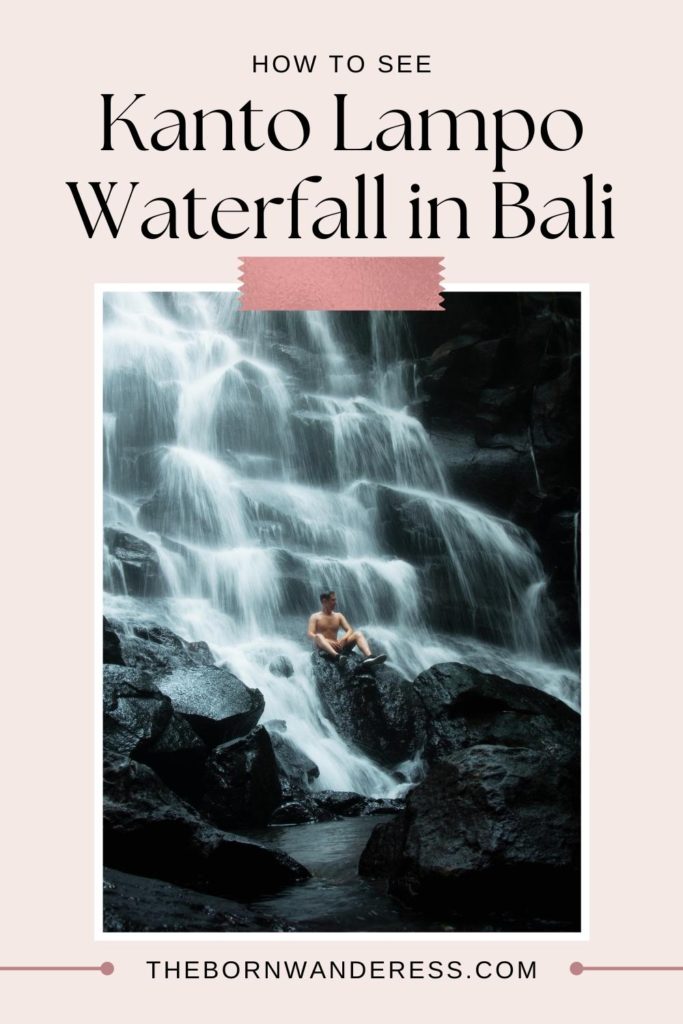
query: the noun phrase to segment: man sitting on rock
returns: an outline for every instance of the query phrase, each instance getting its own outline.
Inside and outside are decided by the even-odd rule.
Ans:
[[[353,630],[343,614],[335,611],[336,603],[336,595],[334,591],[326,591],[320,594],[322,610],[312,614],[309,620],[307,634],[322,655],[336,661],[340,668],[344,666],[352,649],[357,645],[364,657],[360,667],[366,669],[382,664],[388,659],[386,655],[373,656],[368,643],[361,631]],[[338,633],[340,629],[345,630],[345,635],[338,639]]]

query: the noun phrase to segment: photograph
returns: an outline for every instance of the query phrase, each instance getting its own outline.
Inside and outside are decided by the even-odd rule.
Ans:
[[[463,934],[576,935],[582,928],[581,681],[582,344],[585,296],[579,287],[493,287],[444,292],[441,312],[325,311],[242,312],[237,291],[194,287],[102,286],[101,301],[103,620],[103,933]]]

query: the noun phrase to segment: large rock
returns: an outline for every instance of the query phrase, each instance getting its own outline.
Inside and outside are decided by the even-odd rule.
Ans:
[[[119,636],[105,616],[103,618],[103,662],[107,664],[124,665]]]
[[[330,718],[342,736],[381,764],[391,767],[415,755],[422,743],[424,714],[421,705],[415,698],[412,683],[402,678],[395,670],[383,665],[367,673],[363,673],[360,656],[354,655],[349,658],[346,667],[340,669],[336,661],[329,660],[314,652],[312,659],[314,677],[319,695]]]
[[[196,665],[187,668],[179,668],[157,679],[158,686],[171,700],[176,711],[184,716],[195,731],[209,746],[213,747],[248,733],[257,723],[266,704],[260,690],[248,688],[226,668]]]
[[[456,760],[441,762],[432,769],[426,780],[408,795],[406,810],[392,821],[376,827],[360,859],[359,872],[364,875],[388,878],[389,892],[408,903],[439,914],[444,921],[464,915],[513,914],[519,928],[540,918],[553,921],[570,930],[579,929],[579,779],[577,770],[542,750],[489,745],[469,747]]]
[[[580,717],[561,701],[534,688],[482,673],[473,668],[455,663],[446,663],[434,666],[417,677],[414,684],[415,694],[422,708],[426,741],[423,755],[430,762],[455,757],[468,747],[484,744],[497,744],[509,747],[523,747],[544,751],[558,759],[566,759],[578,756],[580,737]]]
[[[149,543],[124,531],[111,527],[105,527],[104,540],[110,555],[117,561],[121,569],[127,593],[143,597],[164,595],[168,589],[167,585],[157,552]]]
[[[221,828],[267,825],[272,813],[282,800],[282,795],[277,766],[269,734],[264,727],[259,726],[246,736],[218,746],[207,759],[202,786],[201,812]]]
[[[104,862],[106,866],[131,873],[164,880],[202,892],[240,899],[271,892],[309,877],[308,870],[285,854],[246,841],[207,824],[196,811],[172,792],[149,767],[124,758],[114,757],[106,760],[104,774]]]
[[[424,758],[430,767],[426,779],[408,794],[405,811],[374,831],[362,855],[359,870],[364,874],[387,879],[391,894],[453,922],[510,915],[516,931],[530,928],[562,930],[578,928],[579,898],[579,772],[580,739],[579,716],[560,701],[537,690],[451,663],[432,667],[414,681],[415,694],[423,709],[425,737]]]
[[[153,767],[171,788],[188,797],[194,796],[201,766],[207,751],[207,747],[184,718],[174,713],[173,706],[169,698],[159,690],[147,673],[134,668],[105,664],[103,689],[104,703],[104,748],[109,755],[125,755]]]
[[[142,877],[110,869],[104,869],[104,906],[103,931],[109,932],[289,932],[295,929],[279,918],[248,908],[237,902],[195,891],[155,879]]]
[[[118,633],[123,660],[126,665],[143,668],[154,674],[168,673],[179,668],[214,666],[214,660],[206,643],[186,641],[167,628],[157,625],[137,625],[126,631],[120,629]]]
[[[333,791],[321,791],[298,799],[285,802],[272,815],[270,823],[274,825],[282,825],[334,821],[349,817],[394,814],[404,807],[403,799],[377,798],[367,797],[353,792]]]
[[[294,668],[290,659],[283,655],[281,655],[272,660],[269,665],[269,670],[272,674],[280,677],[289,678],[294,674]]]
[[[106,664],[104,668],[103,679],[104,731],[104,745],[106,750],[113,753],[137,758],[152,747],[165,731],[173,715],[172,703],[156,686],[147,674],[136,669],[118,665]]]
[[[313,782],[320,774],[318,766],[286,735],[286,723],[268,723],[268,729],[277,767],[281,789],[282,799],[290,800],[308,793]]]
[[[150,746],[137,756],[137,759],[153,768],[170,788],[190,802],[196,802],[199,798],[203,765],[209,748],[183,717],[174,713],[163,731]]]

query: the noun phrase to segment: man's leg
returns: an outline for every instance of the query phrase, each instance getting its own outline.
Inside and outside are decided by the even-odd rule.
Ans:
[[[320,634],[316,634],[315,639],[315,643],[316,647],[325,653],[336,659],[339,655],[339,652],[335,650],[330,641]]]
[[[344,646],[344,650],[350,652],[356,644],[364,657],[370,657],[371,653],[370,648],[364,635],[361,631],[354,631],[345,642]]]
[[[363,659],[360,670],[372,668],[382,664],[387,660],[387,655],[383,654],[373,657],[368,642],[361,631],[354,631],[349,637],[344,646],[344,652],[350,651],[356,644],[363,655]]]

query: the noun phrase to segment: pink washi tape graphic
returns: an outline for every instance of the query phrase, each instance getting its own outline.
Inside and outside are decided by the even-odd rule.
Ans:
[[[442,259],[437,257],[245,257],[241,261],[241,308],[246,311],[267,310],[379,310],[441,311],[441,279]]]

